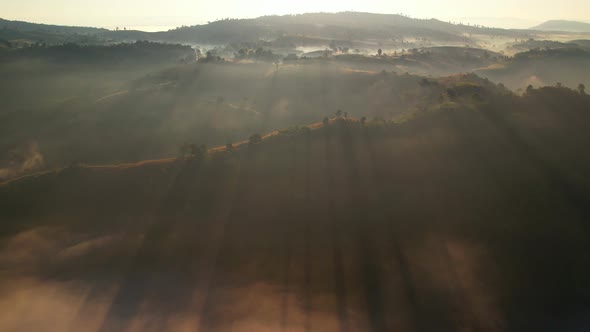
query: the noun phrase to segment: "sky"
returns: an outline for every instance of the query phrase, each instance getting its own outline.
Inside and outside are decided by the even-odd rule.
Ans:
[[[456,0],[421,0],[399,1],[365,0],[361,1],[345,0],[334,1],[302,0],[279,1],[275,0],[210,0],[102,0],[98,1],[80,0],[0,0],[0,17],[13,20],[21,20],[39,23],[103,27],[107,28],[124,27],[148,30],[164,30],[183,25],[201,24],[223,18],[251,18],[265,15],[284,14],[295,14],[309,12],[329,12],[352,11],[394,14],[400,13],[419,18],[436,18],[447,21],[451,20],[507,28],[527,28],[551,19],[566,19],[590,22],[590,0],[563,0],[559,1],[537,0],[496,0],[492,1]]]

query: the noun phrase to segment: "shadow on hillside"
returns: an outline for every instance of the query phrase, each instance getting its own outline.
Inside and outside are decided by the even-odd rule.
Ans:
[[[124,169],[71,169],[3,188],[1,194],[17,203],[4,213],[11,230],[2,238],[0,288],[1,330],[175,331],[278,330],[291,331],[459,331],[552,331],[558,325],[568,332],[588,326],[588,246],[586,228],[587,204],[582,204],[584,188],[568,189],[572,183],[545,159],[545,150],[512,120],[472,113],[446,113],[389,130],[365,126],[355,121],[336,121],[329,127],[292,136],[279,136],[240,150],[199,161],[195,159]],[[53,326],[46,325],[52,315],[60,321]],[[34,318],[22,324],[24,315]]]

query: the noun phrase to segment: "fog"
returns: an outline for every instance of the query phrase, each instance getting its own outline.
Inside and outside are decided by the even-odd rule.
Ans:
[[[351,116],[392,120],[414,110],[428,108],[430,103],[439,99],[440,91],[419,86],[420,76],[442,76],[471,71],[522,92],[529,84],[535,87],[559,84],[576,89],[580,83],[590,86],[587,80],[590,57],[586,51],[568,52],[560,50],[522,53],[512,59],[492,51],[460,47],[435,47],[401,52],[385,50],[383,55],[339,54],[271,63],[258,60],[235,60],[229,56],[222,61],[204,63],[190,58],[191,49],[183,49],[169,57],[139,59],[130,51],[114,63],[89,57],[74,49],[57,52],[23,52],[23,56],[9,59],[2,64],[3,134],[1,159],[3,163],[2,177],[6,178],[40,168],[25,165],[22,155],[33,141],[44,161],[43,166],[47,169],[59,168],[75,163],[87,164],[128,162],[176,156],[182,144],[197,143],[212,147],[243,140],[255,133],[266,133],[296,125],[319,123],[323,117],[332,115],[339,109]],[[61,63],[59,58],[68,56],[70,60]],[[208,50],[201,45],[202,55]]]

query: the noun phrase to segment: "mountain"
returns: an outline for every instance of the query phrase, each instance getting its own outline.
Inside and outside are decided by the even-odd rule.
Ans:
[[[352,12],[340,13],[312,13],[296,15],[272,16],[266,16],[253,19],[228,19],[207,24],[181,28],[167,32],[153,33],[154,38],[179,41],[210,42],[233,42],[275,39],[285,35],[296,35],[311,36],[331,40],[342,40],[346,41],[371,39],[378,40],[399,40],[417,38],[464,44],[470,40],[464,37],[465,34],[502,35],[510,36],[523,34],[509,30],[452,24],[434,19],[415,19],[401,15]]]
[[[14,46],[23,46],[38,43],[53,45],[68,43],[87,44],[104,44],[105,40],[99,35],[108,31],[107,29],[88,27],[64,26],[32,23],[20,21],[13,21],[0,19],[0,38],[10,42],[13,42]]]
[[[7,20],[0,18],[0,29],[7,29],[19,31],[24,32],[40,32],[58,34],[94,34],[102,32],[109,31],[106,29],[90,27],[68,26],[55,25],[43,24],[32,23],[21,21],[17,21]]]
[[[369,41],[375,46],[377,42],[394,45],[400,48],[410,48],[423,46],[432,43],[463,46],[467,44],[473,45],[477,44],[476,36],[504,36],[512,38],[530,38],[530,31],[509,30],[448,23],[434,19],[416,19],[401,15],[352,12],[340,13],[315,13],[279,16],[266,16],[253,19],[227,19],[205,24],[152,33],[139,31],[116,31],[94,28],[56,26],[4,20],[0,21],[0,38],[11,40],[6,34],[12,33],[29,34],[30,40],[43,42],[50,37],[80,35],[96,37],[104,41],[128,41],[145,40],[167,42],[224,44],[280,40],[286,37],[312,38],[324,45],[332,41],[350,44]],[[18,39],[27,39],[25,35]]]
[[[474,72],[495,82],[501,82],[511,89],[525,88],[529,85],[537,86],[543,86],[559,84],[573,88],[577,87],[581,83],[585,85],[590,85],[590,49],[585,49],[577,44],[573,47],[565,47],[550,49],[533,49],[528,51],[515,54],[515,56],[505,61],[493,65],[475,70]]]
[[[0,184],[1,295],[0,330],[185,331],[273,331],[284,330],[343,331],[582,331],[590,322],[590,223],[590,157],[583,143],[589,141],[590,97],[564,88],[535,89],[520,97],[479,85],[473,77],[456,77],[424,82],[424,89],[452,90],[444,100],[402,122],[368,121],[339,117],[309,129],[291,129],[259,141],[188,157],[123,165],[77,166]]]
[[[578,22],[579,21],[557,20],[551,20],[529,29],[535,30],[550,31],[556,31],[577,32],[590,32],[590,23]]]

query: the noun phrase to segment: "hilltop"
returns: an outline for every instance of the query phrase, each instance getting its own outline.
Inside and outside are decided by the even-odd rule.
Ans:
[[[512,89],[524,89],[529,85],[538,86],[559,85],[565,85],[575,89],[579,84],[590,85],[590,50],[581,43],[578,44],[571,45],[565,44],[557,48],[544,48],[546,49],[535,48],[528,51],[515,54],[513,57],[488,67],[479,68],[473,72],[497,82],[502,82]]]
[[[581,22],[564,20],[551,20],[543,23],[537,26],[529,28],[533,30],[554,31],[577,32],[586,32],[586,33],[590,32],[590,23]]]
[[[526,31],[510,30],[448,23],[435,19],[417,19],[395,14],[378,14],[354,12],[343,12],[341,13],[315,13],[279,16],[266,16],[253,19],[226,19],[205,24],[152,33],[128,30],[112,31],[102,29],[45,25],[13,21],[0,20],[0,38],[9,39],[29,39],[33,42],[58,42],[62,40],[77,40],[96,43],[112,41],[128,41],[145,40],[167,42],[218,44],[252,42],[276,40],[288,36],[310,37],[326,44],[333,40],[353,47],[357,42],[378,40],[384,43],[406,48],[418,46],[420,42],[432,42],[440,44],[454,45],[477,44],[476,40],[470,37],[476,35],[515,38],[529,37],[530,33]]]
[[[106,29],[91,27],[69,26],[57,25],[43,24],[33,23],[22,21],[11,20],[7,20],[0,18],[0,29],[11,30],[17,30],[23,32],[40,32],[60,34],[92,34],[104,32],[109,31]]]
[[[377,39],[382,40],[422,38],[440,41],[461,43],[465,41],[464,33],[505,35],[515,34],[507,30],[453,24],[434,19],[416,19],[400,15],[390,14],[377,14],[353,12],[333,13],[313,13],[297,15],[273,16],[268,16],[252,19],[223,20],[200,26],[187,27],[160,33],[156,36],[174,40],[189,40],[203,42],[224,42],[247,41],[262,39],[272,39],[284,35],[297,35],[318,37],[323,39],[348,41]]]

